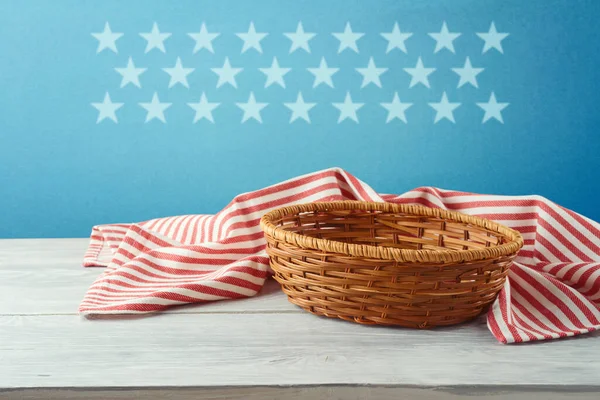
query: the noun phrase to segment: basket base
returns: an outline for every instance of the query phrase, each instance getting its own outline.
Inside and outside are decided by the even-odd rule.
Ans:
[[[318,310],[314,307],[310,308],[300,307],[303,310],[317,316],[335,319],[340,319],[346,321],[363,325],[395,326],[408,328],[425,330],[456,325],[472,321],[484,313],[487,310],[482,310],[469,317],[456,318],[432,322],[428,320],[416,321],[397,318],[380,318],[351,316],[331,313]],[[299,306],[295,301],[288,299],[291,303]]]
[[[418,305],[392,306],[381,306],[377,300],[374,301],[367,296],[361,298],[362,302],[357,302],[355,298],[351,299],[330,297],[317,298],[313,296],[307,297],[297,296],[298,292],[294,288],[290,288],[280,282],[282,290],[286,295],[289,302],[314,315],[342,320],[365,325],[399,326],[414,329],[430,329],[439,327],[456,325],[474,320],[489,309],[493,298],[483,302],[476,308],[471,305],[468,309],[459,307],[455,310],[449,309],[446,304],[440,305],[437,314],[435,310],[435,304],[426,304],[427,309],[422,308]]]

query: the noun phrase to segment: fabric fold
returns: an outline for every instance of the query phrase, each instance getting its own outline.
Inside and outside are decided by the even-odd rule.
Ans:
[[[340,168],[333,168],[301,176],[257,191],[236,196],[223,210],[214,215],[188,215],[155,219],[138,223],[101,225],[93,227],[89,247],[83,259],[83,266],[102,266],[107,267],[89,289],[79,307],[81,314],[125,314],[157,312],[176,305],[256,296],[270,275],[263,234],[258,223],[263,214],[275,208],[315,201],[358,200],[422,205],[452,210],[493,220],[517,230],[524,236],[525,245],[517,256],[506,283],[487,315],[488,327],[496,339],[503,343],[516,343],[565,337],[590,332],[600,327],[600,224],[539,196],[507,196],[475,194],[429,187],[417,188],[401,195],[379,194],[365,183]]]

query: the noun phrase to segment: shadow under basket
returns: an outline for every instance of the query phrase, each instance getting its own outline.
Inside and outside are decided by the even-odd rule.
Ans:
[[[277,209],[265,214],[260,222],[267,241],[266,249],[275,278],[280,284],[289,301],[314,314],[367,324],[394,325],[416,328],[424,328],[456,324],[475,318],[489,307],[503,286],[514,257],[523,245],[523,238],[517,231],[488,220],[459,213],[413,205],[348,201],[311,203]]]

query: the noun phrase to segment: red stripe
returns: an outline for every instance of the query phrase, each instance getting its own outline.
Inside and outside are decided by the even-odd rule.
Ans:
[[[190,227],[191,223],[198,217],[192,216],[190,216],[186,221],[185,225],[183,228],[181,242],[185,244],[187,243],[187,236],[190,231]]]
[[[546,339],[551,339],[553,335],[551,335],[546,332],[544,332],[535,328],[522,319],[518,314],[514,313],[512,314],[513,318],[518,321],[519,325],[521,325],[524,329],[525,330],[536,333],[540,335]],[[530,335],[527,336],[529,336],[531,341],[537,340],[538,339]],[[514,307],[514,302],[513,305]]]
[[[240,260],[229,259],[209,258],[201,257],[185,256],[174,254],[166,253],[159,250],[155,250],[151,252],[152,257],[159,258],[162,260],[172,261],[178,263],[193,264],[210,265],[214,265],[221,266],[230,264],[236,261],[242,261]],[[242,260],[252,260],[253,257],[246,257]]]
[[[169,236],[173,239],[178,241],[177,237],[179,236],[179,233],[182,223],[187,220],[188,217],[186,216],[181,216],[183,217],[179,217],[177,221],[174,225],[172,229],[173,229],[173,233]]]
[[[576,229],[550,206],[538,200],[483,200],[470,202],[454,203],[445,204],[448,209],[457,210],[487,207],[495,207],[499,208],[506,207],[536,207],[544,211],[566,230],[576,239],[594,252],[600,252],[600,246],[597,245]],[[556,237],[566,246],[572,245],[573,251],[577,251],[576,247],[571,243],[550,224],[536,213],[536,217],[542,226]],[[579,252],[583,261],[590,261],[589,257],[585,256],[584,253]]]
[[[440,196],[446,198],[461,196],[474,196],[472,197],[487,196],[484,194],[477,194],[464,192],[456,191],[443,191],[445,192],[440,192]],[[429,193],[429,188],[431,187],[420,187],[412,190],[410,191],[413,192],[424,192]]]
[[[191,269],[171,268],[167,266],[157,264],[145,258],[141,257],[135,261],[141,263],[157,271],[167,274],[183,276],[188,275],[192,277],[201,277],[204,275],[214,273],[216,270],[201,271],[196,269]],[[253,267],[246,266],[240,265],[242,266],[233,266],[226,269],[229,270],[246,273],[253,276],[263,278],[265,273],[265,272]],[[167,276],[159,275],[145,268],[138,266],[133,263],[129,263],[125,268],[129,268],[152,277],[167,279],[171,277]],[[265,258],[256,258],[264,263],[264,262],[269,260]],[[240,260],[234,262],[237,264],[246,260]]]
[[[518,257],[527,258],[534,258],[534,251],[528,250],[520,250],[517,255]]]
[[[135,303],[131,304],[122,304],[114,305],[103,307],[80,307],[79,312],[89,312],[96,311],[94,312],[105,311],[124,311],[146,312],[156,312],[165,310],[173,306],[168,305],[163,305],[143,303]],[[193,303],[204,303],[208,301],[202,300],[197,300]]]
[[[521,313],[525,315],[529,319],[537,325],[546,331],[549,332],[555,333],[562,337],[566,337],[568,332],[573,332],[565,326],[559,321],[558,325],[548,317],[547,313],[543,313],[544,307],[539,308],[534,304],[524,295],[525,291],[520,285],[513,281],[511,281],[511,286],[519,289],[519,294],[533,306],[535,311],[542,312],[546,318],[548,318],[559,330],[551,328],[544,323],[533,314],[530,309],[521,304],[520,302],[513,298],[513,307],[517,307]],[[559,326],[562,325],[562,328]]]
[[[398,203],[405,204],[419,204],[427,207],[439,209],[437,208],[441,208],[435,204],[424,198],[406,198],[404,199],[399,199]]]
[[[330,189],[334,189],[338,188],[338,184],[334,183],[325,183],[313,188],[291,195],[273,200],[267,201],[260,204],[238,209],[227,214],[223,219],[219,228],[219,235],[221,235],[221,229],[230,219],[242,215],[246,215],[262,211],[291,203],[294,203],[313,195]],[[258,224],[262,215],[252,220]],[[229,228],[226,233],[226,234],[230,232]]]
[[[215,279],[215,281],[236,286],[241,287],[258,292],[262,288],[262,284],[258,285],[246,280],[237,277],[229,276],[224,276]]]
[[[564,275],[561,279],[563,281],[571,281],[573,277],[580,269],[584,268],[589,264],[584,263],[580,263],[580,264],[571,265],[567,272]],[[552,274],[555,275],[556,277],[556,274]]]
[[[223,289],[215,288],[196,282],[197,283],[187,283],[168,286],[162,286],[149,287],[148,290],[161,289],[167,289],[162,291],[152,291],[149,293],[144,293],[140,298],[158,297],[157,294],[164,293],[172,293],[167,290],[170,289],[184,289],[199,293],[199,298],[203,294],[225,298],[247,297],[248,296],[232,291]],[[115,294],[121,294],[119,293],[128,294],[124,292],[113,287],[96,287],[92,286],[92,289],[101,290]],[[137,288],[139,287],[120,281],[114,281],[110,283],[114,286],[126,288]],[[194,297],[184,296],[191,299],[195,299]],[[103,297],[110,297],[110,295],[103,295]],[[174,294],[177,296],[183,296],[179,294]]]
[[[509,323],[509,317],[508,312],[506,306],[506,290],[501,290],[497,299],[502,316],[502,320],[504,321],[506,326],[510,332],[515,342],[519,343],[523,341],[522,337],[519,333],[511,323]]]
[[[372,197],[371,197],[363,187],[361,183],[354,177],[351,175],[347,174],[347,177],[349,181],[356,191],[360,194],[363,199],[369,201],[373,201]]]
[[[594,281],[589,289],[581,292],[582,295],[589,297],[597,295],[600,291],[600,274]],[[585,275],[585,281],[583,276],[581,277],[582,285],[579,285],[575,288],[579,288],[583,289],[586,285],[587,282],[593,273],[600,269],[600,265],[594,267],[587,271],[583,275]],[[593,300],[593,302],[600,306],[600,299]]]
[[[170,247],[173,245],[165,240],[158,237],[152,232],[145,229],[140,226],[135,226],[130,230],[134,232],[138,235],[150,242],[160,247]],[[140,244],[133,237],[129,236],[125,236],[124,241],[129,244],[133,244],[134,242]],[[150,249],[144,245],[145,250],[143,251]]]
[[[298,187],[329,177],[333,177],[340,181],[344,181],[345,180],[343,176],[339,171],[335,170],[336,171],[329,171],[308,175],[304,177],[295,179],[252,192],[243,194],[236,196],[233,202],[239,202],[253,200],[268,195],[277,193]]]
[[[516,274],[534,288],[541,296],[545,297],[548,302],[556,306],[576,328],[583,327],[583,323],[578,319],[565,303],[552,293],[545,287],[541,285],[532,277],[519,268],[511,270]],[[520,294],[527,299],[531,304],[535,304],[531,301],[536,301],[535,308],[539,310],[547,309],[530,294],[528,292],[527,295],[523,289]],[[547,318],[551,321],[560,329],[566,331],[570,330],[562,323],[559,318],[548,312]]]
[[[593,311],[595,308],[594,306],[584,303],[581,298],[577,297],[574,293],[570,292],[565,285],[553,277],[547,276],[546,278],[560,291],[567,296],[570,301],[573,302],[590,323],[596,325],[600,324],[600,322]],[[569,314],[572,314],[574,321],[575,321],[587,327],[588,324],[581,321],[571,312],[571,308],[561,309],[569,318]],[[557,296],[555,299],[559,301]]]
[[[492,309],[490,309],[487,319],[489,328],[496,339],[505,344],[508,343],[508,340],[503,334],[496,319]],[[505,320],[500,323],[505,323]]]
[[[564,210],[568,212],[571,217],[573,218],[584,227],[595,237],[600,240],[600,229],[597,228],[599,227],[594,226],[591,224],[585,219],[578,214],[570,210],[563,208]]]
[[[539,233],[536,237],[537,242],[547,249],[557,260],[550,260],[553,262],[565,262],[570,260],[561,252],[550,242],[544,237]],[[536,248],[537,255],[541,256],[538,250]]]

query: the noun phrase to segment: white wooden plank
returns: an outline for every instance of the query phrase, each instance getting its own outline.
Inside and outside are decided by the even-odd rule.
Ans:
[[[547,400],[598,400],[598,392],[561,392],[539,389],[504,389],[484,388],[438,389],[405,387],[339,386],[317,386],[315,387],[265,387],[219,388],[214,389],[200,388],[120,389],[108,390],[42,389],[28,389],[0,392],[0,400],[9,399],[27,400],[40,399],[83,400],[110,400],[149,399],[190,400],[296,400],[314,399],[337,400],[382,400],[399,399],[422,400],[463,400],[467,398],[499,400],[530,400],[536,398]]]
[[[4,239],[0,240],[0,269],[10,265],[17,267],[34,263],[43,263],[47,261],[55,261],[59,263],[70,262],[80,266],[89,241],[89,239],[75,238],[77,239]]]
[[[88,388],[128,387],[122,398],[135,398],[138,387],[189,387],[188,392],[164,392],[194,398],[201,392],[204,398],[287,398],[377,399],[400,395],[418,399],[443,399],[471,395],[501,399],[499,391],[513,390],[506,399],[530,397],[541,390],[538,385],[546,385],[544,399],[597,398],[600,390],[600,350],[596,344],[600,333],[574,339],[518,346],[504,346],[497,343],[481,319],[468,325],[432,331],[425,331],[363,326],[312,316],[289,304],[275,282],[270,281],[262,295],[249,299],[175,308],[166,313],[139,318],[121,317],[89,321],[76,315],[77,304],[101,269],[86,269],[80,266],[88,239],[51,240],[0,240],[0,388],[73,387],[83,389],[76,392],[0,392],[0,398],[97,398],[110,395],[104,392],[82,390]],[[455,387],[457,390],[414,388],[415,384],[424,387]],[[348,389],[342,385],[376,385]],[[555,393],[566,389],[583,393]]]
[[[590,386],[600,391],[600,348],[597,334],[569,340],[514,346],[498,344],[481,322],[432,331],[363,326],[302,313],[298,314],[265,314],[261,315],[229,314],[193,315],[165,314],[142,318],[88,320],[74,316],[0,316],[0,387],[151,387],[172,386],[219,387],[299,385],[411,385],[431,387],[484,385],[492,387],[538,385],[579,388]]]
[[[0,240],[0,281],[3,287],[0,291],[0,315],[76,314],[79,304],[88,288],[104,268],[83,268],[81,263],[88,241],[87,239],[30,239],[28,240]],[[259,295],[253,298],[171,308],[166,313],[213,313],[218,312],[231,313],[246,312],[250,313],[263,312],[302,312],[299,308],[288,302],[275,281],[270,280]]]

